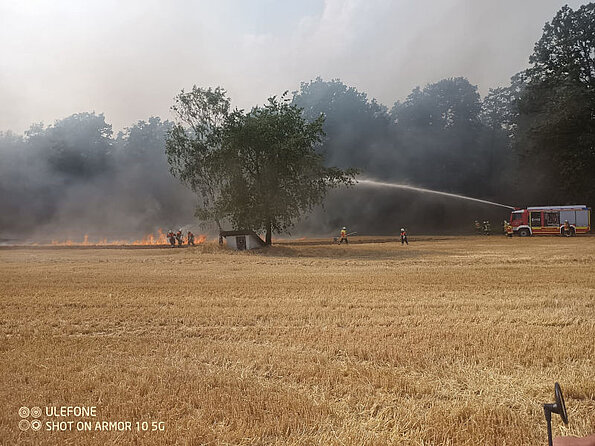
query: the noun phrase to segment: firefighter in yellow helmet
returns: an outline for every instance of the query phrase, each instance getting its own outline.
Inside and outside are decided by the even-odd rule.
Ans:
[[[348,244],[347,231],[346,227],[342,227],[341,232],[341,236],[339,242],[339,244],[343,243],[344,240],[346,244]]]
[[[511,224],[508,221],[504,220],[504,226],[505,232],[508,237],[513,237],[513,228]]]

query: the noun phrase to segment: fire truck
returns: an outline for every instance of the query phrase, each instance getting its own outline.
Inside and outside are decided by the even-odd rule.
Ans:
[[[569,206],[552,206],[530,207],[523,209],[516,209],[511,213],[510,222],[513,232],[523,237],[545,234],[573,236],[577,234],[584,234],[590,232],[590,219],[591,209],[584,205],[571,205]]]

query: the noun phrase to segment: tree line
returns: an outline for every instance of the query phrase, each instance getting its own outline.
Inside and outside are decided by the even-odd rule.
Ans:
[[[328,139],[324,147],[330,162],[340,166],[355,165],[367,173],[381,178],[408,182],[432,188],[520,204],[595,203],[595,3],[588,3],[575,11],[565,5],[548,24],[530,57],[531,67],[512,76],[510,85],[491,89],[483,101],[476,86],[463,77],[448,78],[413,90],[404,101],[398,101],[389,109],[338,80],[326,81],[319,79],[301,85],[294,100],[311,119],[321,113],[326,116],[325,129]]]

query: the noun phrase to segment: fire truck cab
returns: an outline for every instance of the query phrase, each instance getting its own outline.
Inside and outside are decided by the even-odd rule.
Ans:
[[[571,205],[569,206],[552,206],[530,207],[523,209],[516,209],[511,213],[510,222],[514,233],[524,237],[543,234],[562,235],[568,235],[573,236],[577,234],[582,234],[590,232],[590,219],[591,209],[584,205]]]

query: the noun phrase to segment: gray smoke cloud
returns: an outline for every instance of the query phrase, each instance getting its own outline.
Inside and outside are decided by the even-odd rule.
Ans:
[[[194,195],[170,175],[164,151],[164,137],[171,124],[155,118],[139,122],[116,136],[112,135],[111,128],[102,115],[91,113],[81,113],[57,122],[49,127],[33,126],[24,138],[8,133],[0,134],[0,209],[0,235],[4,240],[40,242],[72,240],[80,241],[85,233],[91,240],[133,240],[149,233],[195,224],[193,217]]]
[[[505,84],[510,76],[527,66],[528,57],[545,24],[565,2],[574,8],[584,2],[574,0],[503,0],[495,2],[481,2],[474,0],[304,0],[297,2],[282,2],[270,0],[239,1],[139,0],[90,0],[24,1],[9,0],[0,2],[0,130],[25,131],[33,121],[49,123],[81,111],[97,110],[105,113],[116,131],[151,115],[167,118],[173,96],[182,89],[193,85],[225,87],[238,107],[248,108],[318,75],[326,79],[338,78],[390,106],[396,99],[405,97],[415,86],[435,82],[446,77],[464,75],[485,94],[489,87]]]

